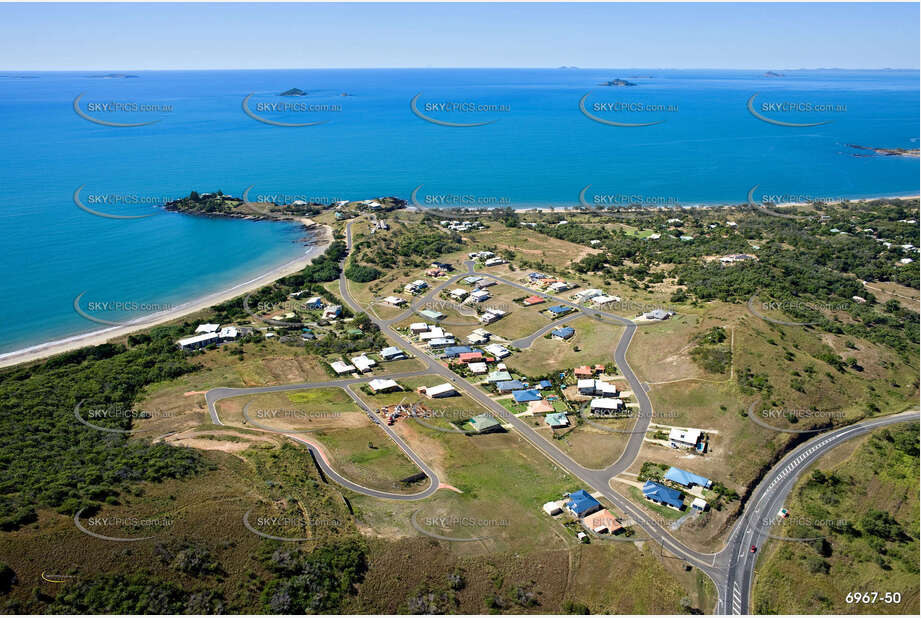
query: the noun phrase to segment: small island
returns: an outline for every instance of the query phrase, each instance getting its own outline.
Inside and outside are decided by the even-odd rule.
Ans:
[[[889,156],[919,157],[919,149],[893,148],[870,147],[853,144],[847,144],[848,147],[863,151],[870,151],[867,153],[850,153],[856,157]]]
[[[279,96],[306,96],[307,92],[302,90],[298,88],[292,88],[279,94]]]
[[[776,72],[772,71],[768,71],[764,73],[765,78],[766,77],[782,77],[785,76],[781,73]]]
[[[635,86],[638,84],[619,78],[598,84],[602,86],[613,87],[618,87]]]
[[[109,74],[93,75],[89,75],[88,78],[111,79],[121,79],[138,78],[138,75],[128,74],[111,73]]]

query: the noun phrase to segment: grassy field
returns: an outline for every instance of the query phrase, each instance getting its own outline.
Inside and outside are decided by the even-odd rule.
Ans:
[[[623,333],[623,327],[613,325],[582,317],[572,321],[569,325],[575,329],[575,335],[568,341],[540,338],[536,339],[532,345],[509,358],[507,364],[512,368],[529,375],[543,375],[552,371],[570,368],[585,364],[603,364],[612,362],[614,350]]]
[[[799,481],[791,493],[787,506],[791,516],[773,533],[784,536],[825,536],[825,542],[796,542],[770,541],[762,548],[754,590],[754,610],[759,613],[860,614],[918,614],[919,607],[918,552],[919,503],[918,454],[918,424],[897,426],[877,431],[853,445],[841,445],[821,459]],[[852,592],[879,592],[880,600],[874,603],[848,603],[847,594]],[[886,592],[901,594],[901,601],[887,603],[881,599]]]
[[[333,468],[347,478],[364,486],[382,490],[416,492],[419,488],[403,488],[397,481],[418,473],[418,469],[392,441],[358,406],[341,388],[324,388],[281,393],[272,393],[232,398],[218,402],[218,408],[224,423],[253,426],[253,421],[277,431],[294,430],[307,440],[321,444],[329,454]],[[250,419],[248,423],[242,414],[245,404]]]

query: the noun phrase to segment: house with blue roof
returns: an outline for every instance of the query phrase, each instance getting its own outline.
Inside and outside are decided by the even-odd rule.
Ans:
[[[455,358],[464,353],[469,353],[474,351],[472,347],[466,346],[451,346],[443,349],[443,356],[447,358]]]
[[[652,481],[646,481],[642,489],[642,493],[647,500],[678,510],[682,510],[684,506],[683,501],[683,495],[680,491],[673,489]]]
[[[551,331],[551,337],[562,340],[567,340],[572,337],[575,333],[574,328],[567,326],[555,329]]]
[[[500,381],[496,383],[496,387],[499,393],[506,393],[518,390],[521,390],[526,388],[525,384],[519,380],[507,380],[505,381]]]
[[[517,390],[512,393],[514,400],[518,403],[524,403],[532,401],[537,401],[543,399],[539,391],[532,389],[527,390]]]
[[[577,517],[582,517],[601,509],[602,505],[597,500],[584,490],[579,490],[568,495],[570,499],[566,505],[568,510]]]
[[[570,307],[565,305],[555,305],[548,308],[548,311],[555,315],[562,315],[574,310]]]
[[[551,388],[552,387],[552,383],[548,380],[541,380],[538,385],[541,389]]]
[[[697,474],[674,467],[670,467],[664,476],[665,480],[674,482],[689,488],[696,485],[706,488],[710,488],[712,484],[710,480]]]

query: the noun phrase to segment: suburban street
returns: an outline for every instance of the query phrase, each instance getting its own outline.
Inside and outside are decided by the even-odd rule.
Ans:
[[[757,555],[748,553],[750,544],[760,547],[769,532],[755,524],[777,512],[799,475],[822,454],[847,440],[889,424],[918,420],[918,410],[866,421],[821,435],[795,449],[774,466],[751,496],[749,506],[734,527],[726,546],[720,552],[708,553],[693,550],[671,536],[658,520],[612,488],[609,482],[633,464],[643,444],[645,433],[653,416],[653,408],[645,389],[627,362],[626,354],[638,325],[631,320],[602,310],[581,307],[565,299],[545,294],[541,295],[559,303],[574,306],[575,312],[516,342],[531,342],[551,328],[583,316],[623,326],[625,330],[613,352],[615,363],[629,384],[639,405],[639,411],[624,451],[617,461],[602,469],[592,469],[581,465],[481,390],[434,359],[394,330],[393,325],[406,319],[447,286],[473,273],[531,293],[532,289],[499,276],[475,270],[473,262],[467,261],[467,270],[452,277],[412,303],[409,308],[396,317],[384,320],[367,311],[351,296],[344,272],[339,277],[339,292],[344,301],[353,311],[365,313],[395,345],[418,359],[424,366],[422,370],[372,376],[395,379],[428,375],[439,375],[513,429],[555,464],[604,497],[643,528],[648,536],[634,538],[633,541],[654,541],[682,560],[697,567],[713,581],[718,591],[717,614],[744,614],[749,612],[752,579]],[[209,411],[214,424],[222,424],[215,409],[215,402],[228,397],[280,391],[335,387],[344,388],[352,397],[430,479],[431,483],[425,491],[411,495],[382,492],[362,487],[338,475],[325,460],[321,451],[303,438],[285,434],[311,449],[325,474],[338,483],[358,493],[388,499],[409,500],[426,498],[438,490],[439,482],[435,474],[392,429],[379,421],[351,390],[350,386],[370,381],[371,376],[321,382],[246,388],[214,388],[205,395]],[[347,248],[353,249],[350,223],[345,227]]]

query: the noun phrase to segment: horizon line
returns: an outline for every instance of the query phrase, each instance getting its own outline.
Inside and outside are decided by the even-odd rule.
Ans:
[[[267,67],[249,68],[239,67],[205,68],[79,68],[57,69],[53,68],[33,69],[0,68],[1,72],[28,73],[71,73],[92,71],[113,73],[136,72],[199,71],[261,71],[316,70],[600,70],[621,71],[632,70],[655,71],[670,70],[677,71],[700,70],[747,71],[921,71],[921,67],[884,67],[862,68],[840,67],[807,67],[789,68],[767,67],[744,68],[734,67],[590,67],[563,65],[556,66],[381,66],[321,67]]]

